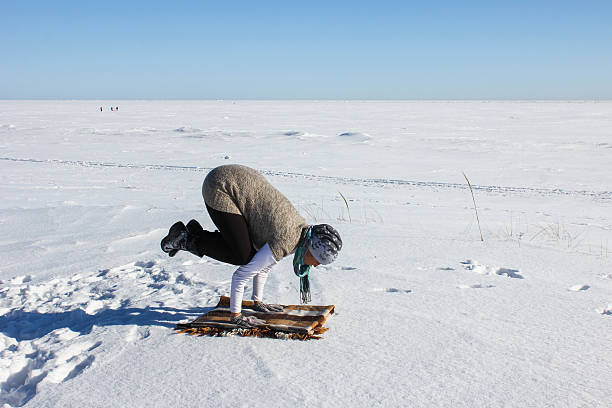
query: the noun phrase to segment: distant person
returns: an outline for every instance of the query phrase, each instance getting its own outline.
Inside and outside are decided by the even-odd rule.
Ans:
[[[115,107],[115,111],[118,111],[120,109],[117,107]]]
[[[232,275],[230,299],[231,322],[242,328],[248,328],[263,324],[263,320],[241,314],[242,301],[245,284],[252,278],[254,309],[259,312],[279,312],[283,307],[263,303],[263,289],[271,268],[286,256],[293,254],[293,266],[295,274],[300,278],[300,290],[303,303],[310,301],[309,273],[311,266],[333,263],[342,247],[342,241],[338,232],[328,224],[308,225],[289,200],[268,182],[258,171],[242,165],[222,165],[210,171],[203,182],[202,193],[208,214],[218,230],[214,232],[206,231],[194,218],[186,225],[179,221],[172,225],[167,236],[161,240],[161,249],[172,257],[180,250],[187,251],[199,257],[207,256],[221,262],[240,266]]]
[[[113,107],[111,105],[110,110],[113,111]]]
[[[100,111],[103,111],[103,107],[100,107]]]

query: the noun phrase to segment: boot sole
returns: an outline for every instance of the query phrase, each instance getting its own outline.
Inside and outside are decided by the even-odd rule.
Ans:
[[[173,237],[182,231],[186,229],[185,225],[180,221],[178,221],[170,227],[169,231],[167,236],[162,239],[160,245],[163,252],[167,253],[171,257],[175,256],[179,249],[172,249],[166,252],[165,245],[169,240],[171,236]]]

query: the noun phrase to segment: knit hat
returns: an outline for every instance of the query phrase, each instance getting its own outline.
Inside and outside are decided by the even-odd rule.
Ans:
[[[312,225],[311,239],[308,248],[313,257],[321,264],[330,264],[337,258],[338,254],[342,247],[342,241],[340,235],[334,228],[327,224]]]

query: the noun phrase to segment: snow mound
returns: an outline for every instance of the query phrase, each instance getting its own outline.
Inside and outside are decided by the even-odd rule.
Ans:
[[[176,133],[183,135],[183,138],[190,139],[209,139],[230,140],[237,137],[245,137],[253,136],[248,132],[230,132],[222,130],[205,130],[198,128],[183,126],[185,127],[180,127],[173,130]]]
[[[207,138],[211,136],[210,134],[201,129],[191,127],[187,126],[182,126],[173,130],[176,132],[183,135],[184,138],[189,139],[202,139]]]
[[[121,132],[110,129],[102,129],[95,128],[91,129],[86,129],[86,131],[93,135],[102,136],[116,136],[121,134]]]
[[[184,126],[174,129],[174,132],[181,133],[198,133],[203,132],[203,130],[198,128],[195,128],[187,126]]]
[[[344,139],[351,140],[355,142],[365,143],[370,141],[373,139],[372,138],[369,134],[365,133],[357,132],[345,132],[340,134],[339,133],[338,137]]]
[[[291,131],[286,131],[281,133],[282,136],[293,138],[300,140],[305,140],[309,139],[322,137],[322,136],[315,134],[307,132],[290,130]]]
[[[477,289],[488,288],[492,288],[496,287],[494,285],[486,284],[472,284],[470,285],[463,284],[456,286],[460,289]]]
[[[158,131],[156,128],[152,127],[136,127],[129,129],[125,130],[125,133],[132,134],[143,134],[154,133]]]
[[[305,135],[305,133],[300,131],[285,131],[287,132],[283,132],[282,135],[287,136],[301,136]]]
[[[568,288],[568,291],[578,292],[587,290],[591,287],[588,285],[575,285]]]

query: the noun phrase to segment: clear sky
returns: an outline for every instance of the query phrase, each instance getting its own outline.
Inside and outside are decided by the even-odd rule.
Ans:
[[[1,0],[0,5],[0,99],[96,99],[612,99],[612,0],[538,1],[358,1],[171,1],[13,1]]]

